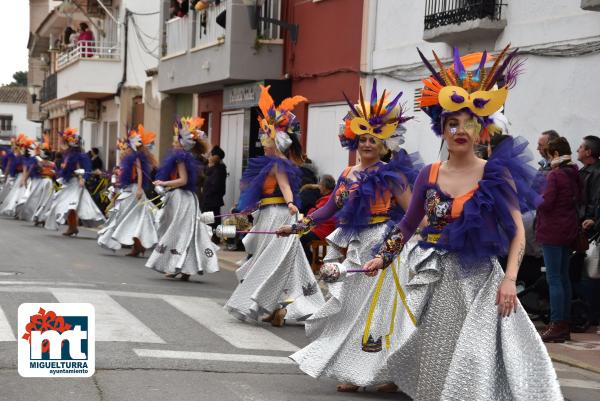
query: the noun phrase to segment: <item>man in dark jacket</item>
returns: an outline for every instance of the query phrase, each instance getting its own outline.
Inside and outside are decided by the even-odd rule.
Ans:
[[[591,135],[584,137],[577,151],[578,160],[585,166],[579,172],[583,184],[582,193],[582,200],[578,212],[583,229],[587,231],[590,236],[595,233],[594,227],[596,207],[599,201],[600,189],[600,138],[596,136]]]
[[[210,153],[203,189],[201,208],[202,212],[212,211],[217,216],[221,214],[221,206],[224,206],[223,198],[226,192],[226,186],[227,170],[225,165],[222,161],[225,156],[224,151],[217,145],[213,147]],[[221,222],[221,218],[217,217],[214,224],[211,227],[216,228]],[[213,242],[218,243],[218,238],[213,235]]]

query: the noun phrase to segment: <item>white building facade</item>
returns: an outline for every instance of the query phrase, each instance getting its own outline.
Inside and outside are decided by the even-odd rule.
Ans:
[[[371,84],[373,77],[377,78],[380,88],[403,92],[404,104],[415,118],[407,123],[406,148],[409,152],[419,151],[426,162],[432,162],[439,157],[441,141],[432,134],[429,117],[415,106],[415,99],[423,85],[420,80],[428,75],[416,51],[417,46],[431,62],[433,49],[446,64],[450,59],[453,46],[459,47],[461,54],[486,50],[497,53],[509,43],[526,57],[525,69],[516,86],[509,94],[504,112],[511,123],[510,134],[523,136],[529,140],[531,152],[536,152],[537,137],[545,130],[553,129],[567,138],[574,152],[585,135],[600,135],[600,82],[597,78],[597,72],[600,68],[600,12],[591,11],[594,7],[585,7],[580,0],[553,0],[455,1],[365,0],[367,16],[363,31],[363,71],[368,71],[367,86]],[[463,20],[459,25],[451,16],[462,15]]]

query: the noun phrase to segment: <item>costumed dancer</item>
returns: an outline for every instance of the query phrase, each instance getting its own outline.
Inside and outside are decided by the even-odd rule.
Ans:
[[[30,186],[29,195],[20,212],[20,218],[26,221],[33,221],[36,226],[42,224],[39,217],[43,212],[45,206],[48,205],[54,192],[53,179],[55,173],[54,168],[54,163],[48,160],[50,145],[48,135],[44,135],[44,142],[36,146],[33,152],[34,156],[29,159],[28,175],[31,181]]]
[[[14,151],[16,156],[14,160],[14,168],[15,178],[14,182],[2,203],[0,209],[0,214],[2,215],[16,218],[18,214],[18,210],[20,210],[26,199],[28,194],[28,184],[29,182],[28,175],[30,155],[29,156],[30,148],[34,143],[34,140],[21,133],[16,137]]]
[[[78,223],[80,219],[84,226],[94,227],[103,224],[105,220],[103,213],[99,210],[85,186],[85,180],[91,171],[91,162],[86,153],[82,151],[81,137],[75,128],[67,128],[60,134],[63,153],[62,163],[58,173],[58,180],[63,185],[53,196],[45,221],[45,228],[51,230],[58,230],[59,225],[67,224],[68,228],[62,235],[71,236],[79,234]]]
[[[15,153],[16,141],[16,137],[11,137],[10,142],[10,149],[6,151],[6,152],[3,158],[1,167],[3,175],[3,183],[2,188],[0,191],[0,204],[2,204],[4,200],[10,191],[14,183],[16,174],[16,166],[15,162],[18,156]]]
[[[154,220],[154,214],[157,210],[154,204],[147,200],[144,191],[151,183],[150,172],[156,166],[156,162],[149,148],[153,143],[156,137],[155,133],[146,131],[141,123],[136,130],[131,129],[126,139],[119,141],[118,145],[120,152],[120,171],[118,181],[120,191],[109,212],[109,217],[105,226],[99,233],[97,242],[102,247],[116,251],[123,245],[133,245],[132,251],[126,255],[134,257],[144,253],[145,249],[151,248],[159,241]]]
[[[284,319],[303,321],[324,305],[324,298],[305,255],[298,237],[278,238],[274,235],[249,233],[243,240],[246,251],[252,256],[235,272],[240,282],[225,306],[226,310],[239,319],[253,321],[261,319],[278,327],[284,326]],[[254,223],[253,231],[275,231],[284,225],[293,223],[297,218],[299,200],[298,195],[301,173],[297,165],[302,163],[302,154],[298,136],[300,127],[292,111],[297,104],[307,100],[300,96],[284,99],[277,108],[266,87],[261,86],[262,92],[259,101],[260,114],[259,119],[260,131],[259,136],[266,156],[250,159],[241,179],[241,194],[237,208],[245,213],[259,208],[253,213]]]
[[[326,205],[304,218],[301,223],[280,228],[280,234],[305,233],[317,224],[335,215],[339,227],[327,237],[328,248],[324,263],[341,263],[346,270],[360,269],[373,255],[373,248],[379,244],[391,226],[390,215],[399,221],[408,207],[412,185],[419,171],[413,162],[418,159],[417,155],[409,155],[398,146],[403,143],[404,122],[408,120],[399,103],[401,93],[391,100],[386,90],[379,99],[375,79],[370,98],[366,104],[360,89],[360,104],[349,103],[350,111],[344,119],[339,136],[343,147],[358,151],[360,162],[345,169],[339,178],[333,195]],[[342,383],[336,389],[346,392],[357,391],[360,386],[379,385],[378,391],[396,391],[391,375],[377,370],[385,364],[390,351],[380,341],[388,334],[387,341],[397,341],[398,334],[390,333],[390,325],[398,302],[393,274],[389,274],[378,281],[357,273],[349,273],[345,281],[329,284],[330,300],[306,322],[306,333],[314,341],[290,357],[298,363],[301,370],[315,378],[324,377],[334,378]],[[363,332],[368,319],[374,337],[380,339],[363,342]],[[395,153],[388,164],[380,160],[389,148]],[[371,301],[375,293],[380,294],[376,307],[372,310]]]
[[[216,251],[218,247],[211,241],[212,229],[199,219],[200,213],[199,202],[196,195],[197,177],[199,169],[198,158],[208,151],[208,144],[203,138],[205,134],[201,129],[204,121],[201,117],[181,118],[175,126],[174,148],[158,169],[154,185],[166,190],[163,200],[164,205],[160,212],[158,227],[159,240],[145,266],[163,273],[168,277],[174,278],[180,275],[182,280],[188,280],[192,274],[213,273],[219,271]]]
[[[422,109],[432,118],[434,131],[447,142],[450,158],[446,161],[433,163],[422,170],[416,181],[410,206],[404,218],[387,236],[376,257],[365,265],[372,275],[392,264],[425,215],[429,223],[422,231],[422,240],[396,263],[410,269],[410,279],[407,283],[408,303],[415,315],[418,325],[390,357],[385,369],[393,372],[395,383],[407,394],[416,400],[562,400],[559,383],[546,349],[527,314],[518,304],[515,282],[525,249],[525,236],[520,210],[536,207],[542,198],[532,190],[536,171],[526,163],[532,158],[523,153],[527,144],[517,144],[510,136],[498,145],[487,162],[474,156],[474,144],[487,141],[490,134],[494,134],[493,114],[501,108],[523,64],[516,59],[516,50],[508,54],[508,46],[494,59],[485,52],[460,57],[455,48],[453,66],[445,67],[434,53],[439,70],[435,68],[420,54],[432,75],[424,80],[425,86],[420,102]],[[505,274],[496,257],[508,254]],[[490,69],[484,66],[493,59]]]

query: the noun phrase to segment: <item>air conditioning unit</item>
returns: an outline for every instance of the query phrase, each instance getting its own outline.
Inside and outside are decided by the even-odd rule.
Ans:
[[[100,116],[100,103],[98,100],[92,99],[87,99],[89,100],[85,100],[84,109],[84,117],[87,121],[88,120],[98,121]]]

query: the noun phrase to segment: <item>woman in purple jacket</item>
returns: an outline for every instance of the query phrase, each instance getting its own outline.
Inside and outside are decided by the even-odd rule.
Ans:
[[[543,195],[544,200],[537,209],[536,234],[536,239],[542,246],[546,270],[546,277],[549,288],[550,302],[550,324],[540,332],[544,342],[563,342],[570,339],[569,319],[570,315],[571,287],[569,275],[569,262],[571,251],[570,246],[575,242],[578,232],[578,221],[576,211],[576,205],[580,198],[581,190],[581,185],[576,164],[571,159],[571,148],[566,138],[561,137],[549,142],[548,154],[552,157],[551,162],[552,169],[547,176],[547,186]]]

